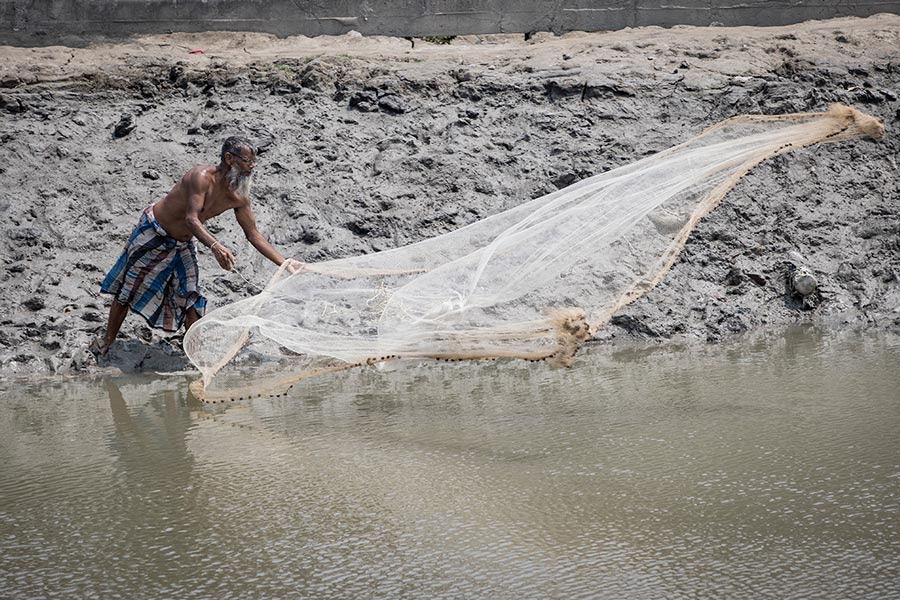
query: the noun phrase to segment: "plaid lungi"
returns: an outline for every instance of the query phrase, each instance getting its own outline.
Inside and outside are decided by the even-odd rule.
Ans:
[[[151,327],[176,332],[182,324],[187,310],[192,306],[201,316],[205,313],[206,299],[198,292],[198,270],[194,240],[184,242],[169,236],[155,219],[152,205],[144,210],[119,259],[106,276],[101,286],[101,292],[112,294],[118,302],[130,306],[131,310],[143,316]]]

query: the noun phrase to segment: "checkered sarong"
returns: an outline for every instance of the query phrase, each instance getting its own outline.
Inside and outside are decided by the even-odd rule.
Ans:
[[[175,332],[181,327],[187,310],[192,306],[202,317],[206,306],[206,299],[198,291],[198,270],[195,248],[193,240],[185,242],[170,237],[154,218],[152,205],[144,210],[121,255],[102,283],[101,292],[114,295],[116,301],[130,306],[131,310],[143,316],[152,327]]]

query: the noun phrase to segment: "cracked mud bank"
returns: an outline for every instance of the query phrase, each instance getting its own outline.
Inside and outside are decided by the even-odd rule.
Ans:
[[[609,33],[458,38],[447,46],[393,38],[274,38],[266,35],[228,34],[146,36],[123,43],[72,48],[0,48],[0,208],[1,220],[0,373],[48,373],[98,369],[86,346],[105,326],[108,298],[97,293],[101,279],[115,260],[144,206],[162,197],[191,165],[215,162],[224,136],[242,132],[262,147],[252,200],[260,229],[287,256],[313,261],[383,250],[434,236],[681,142],[711,124],[736,114],[820,111],[835,101],[852,105],[885,121],[886,140],[828,144],[783,155],[754,169],[695,230],[677,262],[659,287],[619,313],[597,336],[602,344],[639,340],[716,341],[746,332],[807,321],[837,327],[900,328],[900,187],[897,167],[900,77],[900,16],[881,15],[865,19],[839,19],[779,28],[645,28]],[[225,214],[207,225],[238,257],[236,273],[221,272],[205,248],[200,248],[201,284],[213,307],[241,298],[262,288],[275,268],[245,243],[234,220]],[[159,335],[133,314],[126,321],[118,344],[99,367],[127,370],[174,370],[187,367],[178,336]],[[786,274],[801,265],[819,282],[814,302],[786,287]]]

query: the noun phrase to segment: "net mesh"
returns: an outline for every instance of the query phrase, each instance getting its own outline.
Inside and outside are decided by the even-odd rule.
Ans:
[[[667,273],[699,219],[711,210],[746,172],[767,158],[811,144],[884,135],[881,122],[850,107],[835,104],[827,112],[766,116],[742,115],[720,122],[684,143],[638,161],[595,176],[444,235],[389,251],[307,265],[307,271],[289,276],[282,266],[260,294],[210,312],[185,334],[185,352],[203,375],[191,388],[202,401],[219,402],[283,394],[296,382],[323,373],[399,359],[463,360],[509,358],[548,361],[556,365],[568,365],[579,346],[605,324],[617,310],[649,291]]]

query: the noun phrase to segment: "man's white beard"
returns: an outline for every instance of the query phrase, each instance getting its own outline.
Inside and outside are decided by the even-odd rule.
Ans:
[[[249,198],[252,184],[252,173],[245,175],[238,169],[236,165],[232,164],[226,175],[226,179],[230,189],[240,197],[245,198]]]

